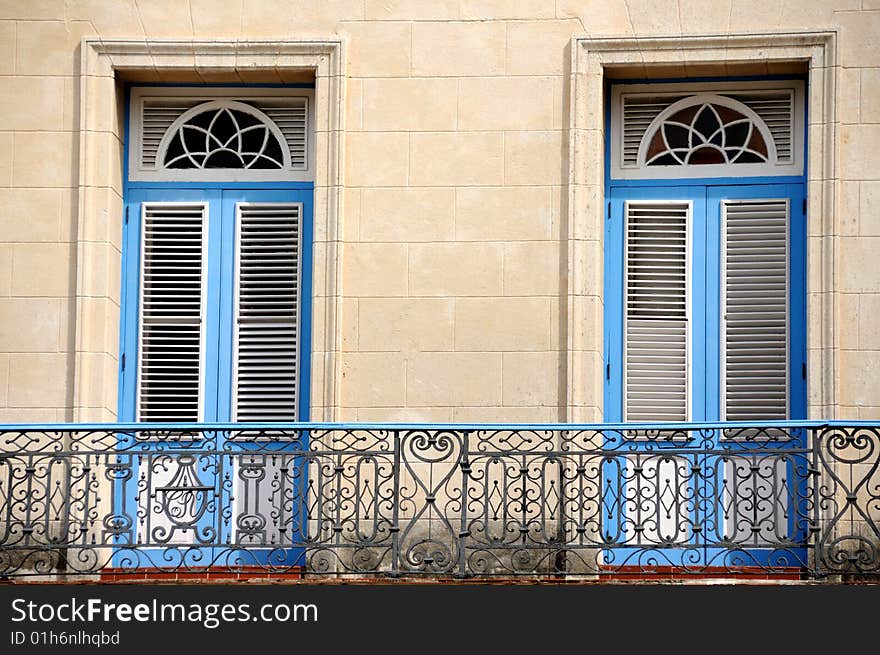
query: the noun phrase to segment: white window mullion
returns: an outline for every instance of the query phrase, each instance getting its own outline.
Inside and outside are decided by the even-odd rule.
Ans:
[[[207,300],[207,232],[208,208],[206,203],[149,202],[141,204],[141,232],[139,309],[136,420],[148,422],[188,422],[202,420],[204,415],[205,315]]]

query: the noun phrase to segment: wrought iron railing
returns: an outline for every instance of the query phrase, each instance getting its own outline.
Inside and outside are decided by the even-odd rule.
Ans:
[[[553,425],[457,425],[227,424],[165,425],[129,424],[0,426],[0,576],[110,577],[133,572],[262,572],[308,576],[582,576],[595,579],[632,575],[773,575],[814,578],[880,575],[880,425],[865,423],[776,422],[763,424]]]

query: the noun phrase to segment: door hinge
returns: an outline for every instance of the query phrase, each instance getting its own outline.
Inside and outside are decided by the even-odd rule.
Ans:
[[[805,380],[807,379],[807,365],[804,361],[804,363],[802,363],[802,379]]]
[[[807,199],[805,198],[803,198],[802,205],[802,211],[805,216],[807,212]]]
[[[610,220],[611,216],[611,204],[610,200],[607,204],[607,220]]]
[[[606,380],[610,380],[610,363],[606,363],[606,370],[605,372],[606,376]]]
[[[125,370],[126,362],[126,356],[124,352],[121,356],[121,370],[123,371]]]
[[[127,225],[129,221],[129,214],[130,206],[126,205],[125,210],[124,223]]]

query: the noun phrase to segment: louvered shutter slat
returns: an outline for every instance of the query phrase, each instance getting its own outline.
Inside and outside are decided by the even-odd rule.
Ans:
[[[631,202],[626,205],[625,326],[625,421],[686,420],[688,400],[687,387],[687,354],[688,334],[687,311],[687,228],[690,209],[688,203],[671,203]]]
[[[239,205],[235,326],[234,421],[296,421],[297,393],[298,340],[301,206],[296,204],[263,203]]]
[[[151,422],[160,421],[183,422],[199,420],[202,328],[204,311],[202,286],[205,240],[206,206],[165,203],[145,203],[142,208],[141,298],[137,412],[139,421]]]
[[[723,262],[724,274],[724,397],[725,419],[732,420],[787,419],[788,335],[788,288],[787,275],[788,205],[786,201],[749,200],[723,202],[723,209],[725,257]]]
[[[775,144],[779,161],[784,162],[792,161],[792,130],[794,115],[794,95],[790,90],[771,93],[761,94],[729,94],[733,97],[753,109],[767,125]]]
[[[266,102],[260,103],[260,107],[278,126],[284,135],[291,154],[291,167],[295,169],[305,169],[307,165],[307,144],[306,140],[307,106],[305,98],[288,101],[288,106],[272,106]]]
[[[623,102],[622,139],[623,164],[627,166],[632,166],[636,164],[638,150],[644,135],[647,129],[655,117],[661,113],[668,105],[680,99],[683,96],[648,97],[631,95],[625,97]]]
[[[157,97],[145,99],[141,111],[141,162],[143,166],[152,168],[156,163],[159,144],[164,134],[174,121],[187,110],[204,101],[204,98],[165,98]]]

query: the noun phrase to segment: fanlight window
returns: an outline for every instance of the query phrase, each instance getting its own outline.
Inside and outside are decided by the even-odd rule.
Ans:
[[[609,171],[611,179],[672,179],[802,175],[804,171],[805,103],[805,86],[802,80],[761,80],[750,82],[726,81],[689,83],[621,83],[612,85],[609,142]]]
[[[762,119],[752,110],[743,104],[729,98],[710,95],[701,95],[687,98],[675,103],[657,116],[646,131],[639,152],[639,162],[645,166],[676,166],[758,164],[775,163],[776,155],[772,137]]]
[[[670,165],[709,164],[760,163],[768,161],[767,143],[751,119],[732,108],[710,103],[701,103],[678,111],[664,120],[651,138],[646,155],[647,166]]]
[[[157,159],[165,169],[285,169],[290,167],[290,155],[283,135],[277,125],[265,114],[251,105],[231,100],[215,100],[198,105],[185,112],[170,126],[159,145]]]
[[[129,128],[128,179],[133,182],[314,182],[315,141],[314,90],[310,88],[268,87],[220,87],[204,86],[162,87],[132,87],[129,105]]]

